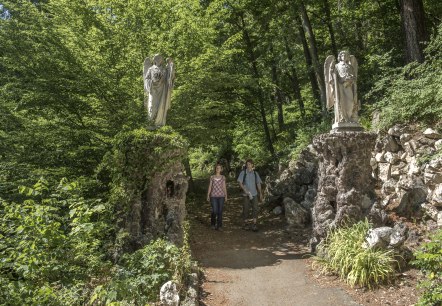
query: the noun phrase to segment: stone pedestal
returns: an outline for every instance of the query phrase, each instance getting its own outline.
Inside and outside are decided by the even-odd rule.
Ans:
[[[331,133],[350,132],[361,132],[363,131],[363,127],[361,127],[359,123],[345,122],[338,122],[340,123],[335,123],[332,125],[332,129]]]
[[[353,222],[361,220],[368,215],[375,201],[374,186],[374,180],[371,175],[371,168],[370,164],[371,152],[375,144],[376,134],[361,132],[340,132],[320,135],[314,138],[313,145],[318,155],[319,164],[318,173],[318,188],[312,212],[313,230],[314,239],[318,241],[325,237],[328,231],[333,228],[341,225],[345,222]]]
[[[116,137],[114,148],[107,156],[104,164],[110,173],[112,180],[110,186],[112,191],[110,202],[114,207],[114,213],[116,221],[116,230],[120,236],[123,251],[132,251],[140,248],[158,238],[165,238],[178,245],[182,245],[184,236],[183,226],[186,213],[185,203],[188,184],[181,161],[185,158],[187,145],[182,137],[169,128],[165,127],[152,131],[141,129],[123,133]]]

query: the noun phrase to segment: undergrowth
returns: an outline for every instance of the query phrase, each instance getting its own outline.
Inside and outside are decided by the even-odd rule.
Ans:
[[[318,256],[315,257],[314,266],[319,268],[320,272],[323,274],[331,272],[338,275],[347,283],[352,286],[358,286],[372,288],[377,286],[382,283],[389,282],[393,280],[397,263],[394,252],[390,250],[370,249],[363,246],[367,232],[371,226],[369,222],[365,220],[350,226],[346,226],[335,229],[329,233],[326,239],[322,240],[317,249]]]

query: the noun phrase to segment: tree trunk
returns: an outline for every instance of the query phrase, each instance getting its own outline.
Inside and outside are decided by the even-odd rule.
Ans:
[[[296,18],[298,21],[299,26],[298,27],[300,37],[302,42],[305,60],[306,62],[306,66],[308,71],[309,79],[311,84],[312,92],[314,99],[317,103],[319,109],[321,109],[321,103],[318,84],[317,85],[315,74],[313,69],[313,65],[305,34],[304,28],[303,28],[301,19],[297,16]]]
[[[261,88],[259,84],[259,72],[257,67],[257,63],[256,56],[253,49],[253,45],[248,32],[246,28],[244,19],[242,15],[240,17],[241,21],[242,31],[244,36],[244,40],[246,45],[247,52],[249,56],[249,60],[252,66],[252,71],[257,83],[258,96],[259,104],[259,111],[261,116],[263,128],[265,133],[267,144],[268,149],[272,156],[275,156],[275,152],[266,116],[266,113],[264,103],[264,95]]]
[[[284,39],[287,56],[290,62],[292,63],[290,71],[288,74],[290,80],[292,85],[292,89],[294,94],[295,99],[298,101],[298,105],[301,113],[302,118],[305,119],[305,108],[301,93],[301,91],[298,76],[297,78],[297,74],[293,61],[293,55],[289,46],[288,41],[286,36],[284,36]]]
[[[279,84],[275,57],[274,55],[274,51],[272,43],[270,45],[270,52],[272,55],[271,65],[272,81],[275,86],[274,95],[273,97],[276,105],[277,105],[277,109],[278,115],[277,117],[278,121],[278,125],[279,131],[283,131],[285,128],[284,124],[283,105],[283,99]]]
[[[324,7],[324,11],[326,16],[326,22],[329,32],[331,41],[332,49],[334,56],[337,56],[338,51],[337,48],[335,38],[334,30],[332,24],[331,14],[329,5],[328,0],[323,0]]]
[[[420,62],[424,62],[424,57],[422,49],[422,42],[427,41],[427,35],[425,27],[425,16],[423,4],[423,0],[400,0],[400,12],[404,31],[405,35],[405,54],[407,63],[415,61]]]
[[[320,96],[322,116],[325,118],[327,113],[326,110],[326,102],[325,85],[323,75],[323,71],[322,66],[319,61],[316,41],[307,12],[305,6],[301,0],[300,7],[301,15],[303,27],[308,37],[310,44],[310,48],[309,48],[313,64],[316,80],[318,84]]]
[[[189,191],[193,192],[194,190],[194,184],[191,169],[190,165],[190,161],[188,157],[183,160],[183,164],[185,169],[186,175],[189,179],[188,184],[189,182]]]

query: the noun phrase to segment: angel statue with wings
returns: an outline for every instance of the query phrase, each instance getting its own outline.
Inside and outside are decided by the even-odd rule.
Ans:
[[[145,101],[144,103],[147,108],[149,118],[155,127],[159,127],[164,126],[166,123],[167,112],[170,107],[171,101],[171,97],[175,75],[175,71],[173,62],[171,58],[166,59],[166,64],[164,67],[164,61],[162,56],[158,54],[155,54],[152,61],[150,58],[146,58],[144,62],[143,72],[144,88],[146,95]]]
[[[335,58],[333,55],[329,55],[326,59],[324,66],[325,82],[326,87],[327,107],[329,109],[333,107],[335,108],[335,118],[333,128],[344,128],[356,130],[360,130],[361,128],[358,122],[359,103],[357,97],[357,82],[358,64],[356,58],[347,51],[341,51],[338,55],[338,63],[336,64]]]

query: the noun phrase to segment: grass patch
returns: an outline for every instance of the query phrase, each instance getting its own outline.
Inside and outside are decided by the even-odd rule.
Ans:
[[[345,226],[331,231],[327,237],[317,247],[318,254],[314,259],[314,266],[319,269],[322,274],[333,273],[337,275],[352,287],[357,286],[372,288],[377,286],[382,283],[389,283],[394,279],[397,263],[394,252],[390,250],[372,249],[367,249],[363,247],[367,231],[371,228],[371,224],[366,220],[350,226]]]

